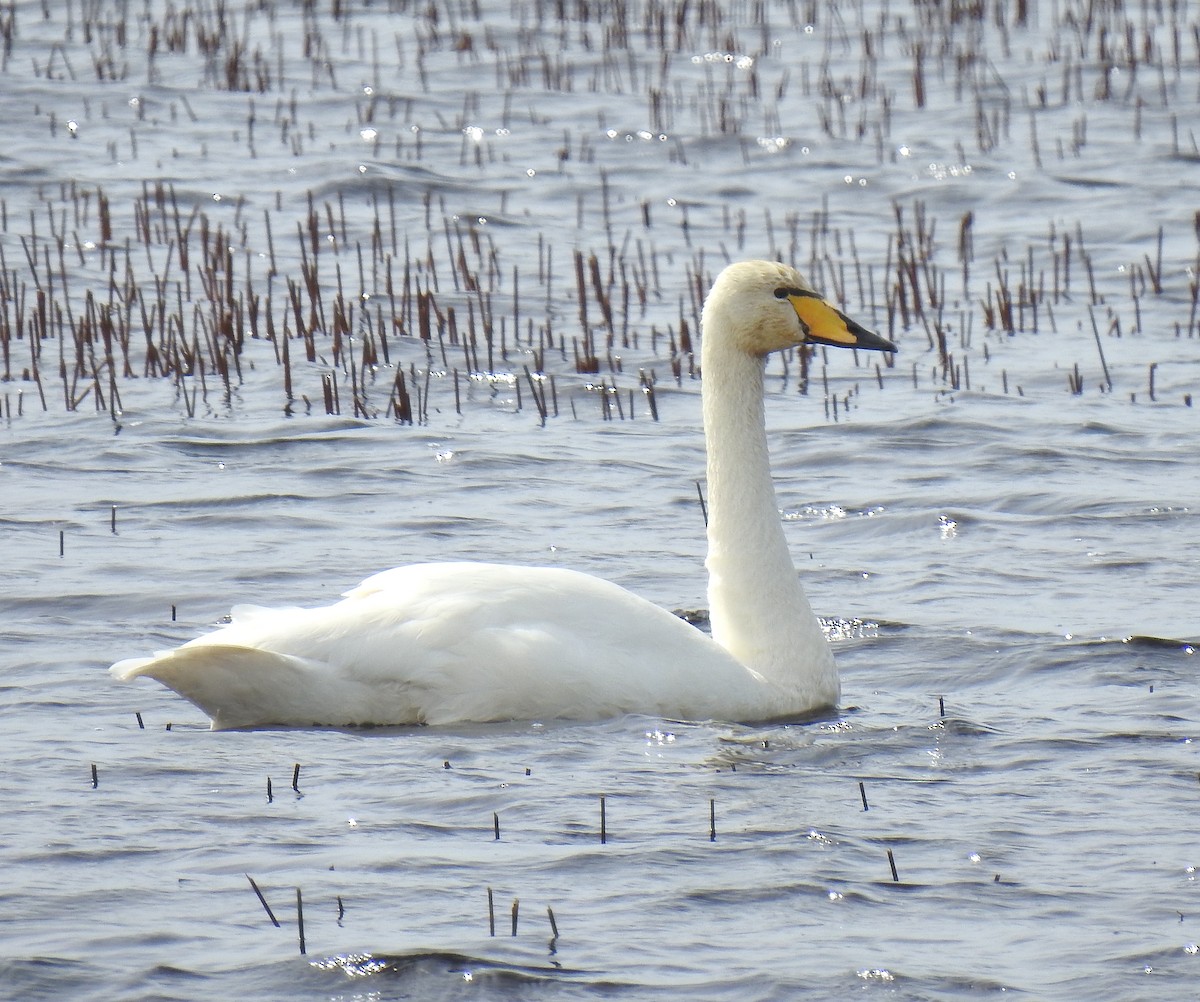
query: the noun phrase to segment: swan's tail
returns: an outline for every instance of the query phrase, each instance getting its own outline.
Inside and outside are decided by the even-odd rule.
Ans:
[[[213,730],[268,725],[311,726],[315,723],[329,724],[330,707],[345,704],[345,685],[330,674],[328,666],[290,655],[233,645],[204,644],[184,647],[147,658],[124,659],[111,666],[110,673],[123,682],[146,676],[155,679],[196,705],[210,717]],[[368,722],[346,719],[345,724]]]

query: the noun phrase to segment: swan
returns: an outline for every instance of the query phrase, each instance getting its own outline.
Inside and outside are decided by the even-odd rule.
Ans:
[[[398,567],[371,576],[331,605],[314,608],[234,607],[229,624],[153,657],[121,660],[109,669],[117,679],[154,678],[205,711],[214,729],[275,725],[314,726],[400,725],[550,719],[594,720],[635,713],[685,720],[760,721],[802,716],[838,703],[841,688],[830,647],[806,599],[789,554],[772,484],[766,438],[763,385],[766,355],[808,343],[887,351],[897,349],[826,303],[793,268],[772,261],[729,264],[716,278],[702,312],[702,413],[707,455],[710,636],[663,609],[608,581],[569,569],[462,562],[427,563]]]

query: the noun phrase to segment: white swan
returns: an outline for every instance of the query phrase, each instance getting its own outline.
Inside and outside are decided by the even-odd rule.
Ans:
[[[179,693],[210,715],[213,729],[267,725],[384,725],[557,718],[598,719],[634,712],[677,719],[758,721],[801,715],[836,704],[841,691],[832,653],[804,595],[790,558],[771,481],[764,420],[763,380],[766,354],[808,342],[891,351],[895,347],[826,304],[790,266],[754,260],[728,266],[718,277],[704,306],[702,329],[703,420],[707,448],[709,597],[712,637],[615,584],[571,570],[474,563],[433,563],[400,567],[373,575],[333,605],[315,608],[234,607],[231,624],[152,658],[121,660],[109,670],[121,680],[150,676]]]

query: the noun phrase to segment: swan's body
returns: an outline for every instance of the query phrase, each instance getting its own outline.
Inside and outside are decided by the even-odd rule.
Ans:
[[[153,677],[205,710],[215,728],[263,725],[377,725],[550,718],[597,719],[633,712],[683,719],[763,720],[805,714],[836,703],[841,692],[831,651],[802,590],[789,555],[773,490],[766,444],[763,392],[764,359],[768,353],[808,341],[894,351],[890,343],[868,332],[820,300],[792,268],[768,262],[732,264],[719,275],[704,307],[702,365],[709,507],[708,556],[711,638],[677,617],[612,583],[571,570],[472,563],[421,564],[395,568],[369,578],[334,605],[316,608],[235,607],[231,624],[155,657],[120,661],[110,669],[117,678]]]

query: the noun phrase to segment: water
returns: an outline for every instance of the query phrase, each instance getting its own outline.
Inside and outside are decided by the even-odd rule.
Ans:
[[[185,45],[165,45],[177,25],[164,5],[109,11],[19,3],[0,14],[0,109],[11,137],[1,164],[4,368],[0,488],[5,576],[0,748],[0,994],[19,999],[788,998],[1192,998],[1197,974],[1195,609],[1196,239],[1186,192],[1197,183],[1195,15],[1029,4],[1029,23],[872,3],[687,8],[640,6],[557,12],[536,5],[408,6],[198,8]],[[698,383],[671,346],[695,328],[695,280],[732,256],[791,256],[856,315],[900,342],[895,368],[832,351],[816,358],[803,395],[797,359],[772,362],[768,411],[780,506],[799,572],[836,638],[844,706],[818,722],[766,727],[647,719],[389,731],[209,732],[199,712],[158,686],[116,686],[104,667],[200,633],[238,602],[323,603],[375,570],[407,561],[460,558],[561,564],[606,576],[672,609],[704,607]],[[265,319],[313,329],[314,361],[292,338],[290,402]],[[147,375],[143,310],[158,346],[198,346],[204,363]],[[582,338],[573,251],[581,251],[599,373],[575,373]],[[592,253],[614,309],[612,345],[587,264]],[[395,370],[404,369],[415,423],[394,420]],[[448,308],[477,332],[474,354],[448,339]],[[118,334],[110,379],[100,320],[128,333],[129,374]],[[433,340],[421,343],[415,291],[433,293]],[[900,248],[920,273],[898,298]],[[51,336],[35,339],[41,288]],[[1016,305],[1010,331],[1000,318],[1004,287]],[[281,926],[270,922],[246,876],[257,882]],[[306,953],[301,957],[295,890],[301,889]]]

